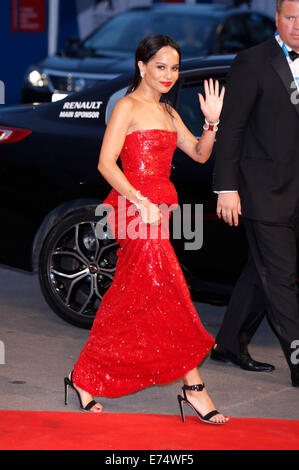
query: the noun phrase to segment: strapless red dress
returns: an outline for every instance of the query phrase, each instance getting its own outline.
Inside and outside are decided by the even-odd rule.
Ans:
[[[187,284],[170,241],[160,227],[160,237],[148,236],[149,224],[143,223],[135,206],[134,215],[125,218],[126,212],[132,204],[113,189],[103,203],[113,207],[115,217],[107,216],[111,229],[120,245],[114,278],[110,287],[103,297],[87,341],[74,367],[73,378],[75,384],[95,396],[115,397],[131,393],[150,385],[167,383],[177,380],[200,363],[214,343],[214,339],[204,328],[193,305]],[[127,136],[120,156],[124,173],[132,185],[156,204],[166,204],[175,208],[178,203],[176,190],[169,179],[173,154],[177,144],[177,136],[175,132],[154,129],[134,132]],[[139,229],[139,237],[126,236],[126,229],[135,217],[138,223],[133,225]],[[165,217],[169,222],[169,212],[162,215],[165,227]]]

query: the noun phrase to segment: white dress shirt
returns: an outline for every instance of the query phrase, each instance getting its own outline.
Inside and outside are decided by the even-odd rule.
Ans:
[[[287,60],[288,62],[295,81],[297,85],[298,90],[299,92],[299,58],[293,61],[289,56],[290,55],[286,55]],[[293,49],[286,44],[285,44],[278,34],[277,33],[275,37],[279,45],[284,49],[284,47],[286,48],[288,52],[289,52]],[[295,52],[299,52],[299,51],[295,51]]]

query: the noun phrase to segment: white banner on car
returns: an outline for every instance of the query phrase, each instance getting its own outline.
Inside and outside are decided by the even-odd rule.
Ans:
[[[62,110],[60,111],[59,118],[83,118],[94,119],[99,118],[100,114],[100,108],[103,103],[102,101],[68,101],[63,104]]]

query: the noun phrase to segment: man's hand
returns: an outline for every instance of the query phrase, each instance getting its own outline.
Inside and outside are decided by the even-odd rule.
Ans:
[[[217,209],[217,213],[218,217],[223,219],[227,223],[231,226],[238,226],[239,222],[239,215],[242,215],[241,209],[241,205],[240,198],[238,192],[230,192],[228,193],[222,193],[218,195]]]

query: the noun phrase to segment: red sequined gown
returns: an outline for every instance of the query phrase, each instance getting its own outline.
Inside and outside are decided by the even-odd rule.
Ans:
[[[115,209],[116,217],[115,226],[111,217],[108,221],[120,245],[114,279],[110,287],[103,297],[87,341],[74,367],[73,378],[75,384],[93,395],[111,397],[121,396],[151,385],[167,383],[179,379],[188,371],[196,367],[202,360],[214,343],[214,339],[204,328],[193,305],[185,279],[168,236],[152,237],[146,235],[150,225],[142,223],[140,214],[138,220],[139,238],[123,237],[130,222],[139,214],[135,206],[134,215],[124,219],[127,208],[133,205],[113,189],[103,203],[112,205]],[[132,185],[156,204],[164,203],[177,206],[177,193],[169,179],[171,168],[171,161],[177,142],[177,133],[156,129],[133,132],[127,136],[120,156],[124,173]],[[169,223],[169,215],[162,215],[165,223],[165,217]]]

